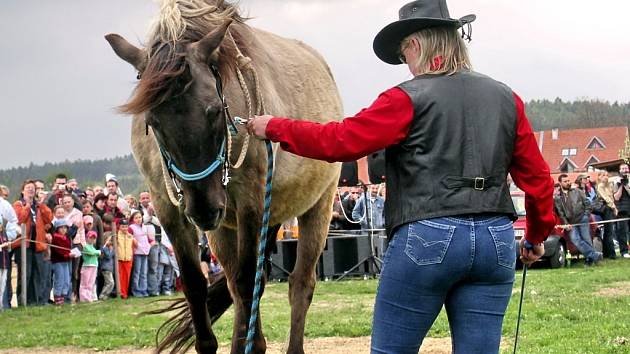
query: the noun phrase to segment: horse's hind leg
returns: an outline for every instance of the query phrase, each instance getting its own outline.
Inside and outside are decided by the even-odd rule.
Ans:
[[[289,278],[289,298],[291,306],[291,325],[289,346],[286,353],[292,354],[302,354],[306,314],[311,303],[316,281],[316,266],[322,251],[324,247],[331,216],[335,184],[330,186],[314,206],[299,218],[300,238],[298,242],[297,258],[294,269]]]

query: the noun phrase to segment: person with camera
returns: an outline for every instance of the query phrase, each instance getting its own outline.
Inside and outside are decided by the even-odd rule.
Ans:
[[[17,294],[21,294],[22,286],[26,286],[27,292],[27,305],[43,305],[47,304],[50,293],[44,295],[44,277],[51,277],[50,268],[46,269],[46,263],[45,258],[49,243],[53,240],[49,232],[51,228],[53,217],[53,212],[44,204],[39,204],[35,198],[35,183],[31,180],[27,180],[23,182],[20,199],[13,204],[14,209],[20,224],[25,224],[25,234],[22,236],[27,238],[26,261],[26,269],[22,269],[21,264],[21,254],[19,251],[15,253],[16,261],[18,265],[18,279],[21,279],[22,270],[26,272],[26,285],[18,280]],[[18,239],[12,245],[13,250],[19,248],[22,240]],[[21,298],[18,296],[18,305],[26,305],[21,302]]]
[[[619,170],[620,180],[614,184],[614,197],[618,212],[617,218],[630,218],[630,188],[629,183],[630,167],[625,163],[620,165]],[[617,239],[619,244],[620,254],[622,258],[630,258],[630,254],[628,254],[628,240],[629,220],[622,220],[617,223]]]
[[[48,196],[46,203],[49,209],[53,210],[58,205],[62,205],[64,196],[66,193],[70,193],[74,202],[74,208],[81,210],[82,206],[80,199],[76,195],[72,193],[67,183],[68,178],[65,174],[61,173],[55,176],[55,180],[52,191]]]
[[[585,265],[590,266],[602,259],[602,253],[598,252],[594,250],[590,231],[589,218],[591,211],[591,204],[583,191],[579,188],[572,188],[572,183],[567,174],[561,174],[558,179],[561,186],[561,194],[554,198],[554,206],[559,217],[566,230],[570,232],[570,238],[580,253],[585,256]]]

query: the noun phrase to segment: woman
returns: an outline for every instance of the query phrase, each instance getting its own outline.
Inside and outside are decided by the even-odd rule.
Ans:
[[[68,233],[72,240],[72,248],[77,248],[81,251],[86,244],[85,233],[85,229],[83,221],[83,212],[75,207],[75,202],[71,193],[66,192],[62,199],[62,205],[65,211],[65,218],[67,221],[69,227],[76,226],[76,231],[73,235],[72,232]],[[72,258],[71,263],[71,300],[74,303],[78,302],[79,298],[79,294],[82,258]]]
[[[598,172],[598,182],[596,188],[599,195],[605,203],[603,213],[601,216],[603,221],[613,220],[617,214],[617,210],[615,205],[612,186],[609,182],[609,176],[607,171],[603,170]],[[603,243],[603,256],[610,259],[616,259],[616,254],[614,246],[614,223],[604,223],[604,231],[602,243]]]
[[[48,303],[50,292],[46,293],[47,284],[46,280],[51,277],[51,267],[50,262],[45,259],[47,255],[48,245],[52,239],[51,235],[48,233],[51,228],[51,223],[53,218],[52,211],[43,203],[39,203],[35,198],[35,191],[36,187],[34,181],[30,180],[25,180],[22,186],[20,199],[13,204],[19,223],[26,225],[26,231],[24,236],[27,238],[26,265],[27,305],[44,305]],[[21,254],[18,249],[16,253],[16,263],[21,266]],[[21,240],[17,239],[12,245],[13,250],[19,248]],[[21,282],[18,282],[17,291],[19,303],[22,286]],[[18,279],[21,279],[22,269],[18,266]]]
[[[528,216],[527,234],[521,241],[520,259],[528,265],[544,254],[543,242],[553,228],[553,184],[524,111],[524,104],[512,90],[488,77],[472,71],[465,44],[456,29],[463,25],[469,26],[476,16],[470,15],[458,20],[449,17],[445,0],[417,0],[402,7],[399,20],[387,26],[376,37],[373,50],[380,59],[391,64],[407,63],[414,78],[382,93],[372,105],[355,116],[324,125],[268,116],[255,117],[247,123],[250,133],[279,143],[284,150],[303,156],[332,162],[354,160],[386,147],[387,168],[386,228],[392,240],[386,253],[375,305],[371,348],[373,353],[416,353],[442,307],[446,308],[450,324],[454,353],[498,353],[503,317],[511,295],[515,265],[514,235],[511,221],[515,218],[506,178],[509,172],[518,187],[525,191]]]

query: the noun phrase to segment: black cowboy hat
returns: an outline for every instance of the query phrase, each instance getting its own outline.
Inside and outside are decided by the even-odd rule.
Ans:
[[[451,26],[458,28],[465,24],[473,22],[477,18],[473,14],[465,16],[459,19],[450,18],[449,12],[447,7],[446,0],[417,0],[404,5],[399,11],[399,20],[388,25],[380,31],[374,39],[373,48],[376,55],[384,62],[395,65],[402,64],[399,58],[399,47],[402,40],[411,34],[426,28],[441,26]]]

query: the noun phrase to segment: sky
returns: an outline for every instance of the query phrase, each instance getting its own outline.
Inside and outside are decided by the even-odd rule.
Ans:
[[[151,0],[70,1],[1,0],[0,5],[0,143],[0,169],[67,160],[108,158],[130,153],[130,118],[115,113],[115,107],[125,102],[134,87],[136,74],[131,66],[117,57],[102,37],[109,32],[119,33],[136,46],[143,42],[160,5]],[[474,69],[509,85],[525,100],[561,97],[564,101],[587,98],[626,102],[630,101],[630,89],[627,82],[630,77],[630,42],[624,17],[630,12],[630,2],[621,0],[601,0],[597,2],[582,0],[449,0],[448,4],[452,18],[473,13],[477,15],[469,47]],[[317,49],[327,61],[334,75],[342,97],[346,116],[352,115],[370,104],[379,93],[411,77],[406,67],[388,65],[378,60],[372,50],[372,39],[383,27],[397,19],[398,11],[407,1],[391,0],[240,0],[240,6],[244,14],[252,18],[250,25],[303,41]]]

